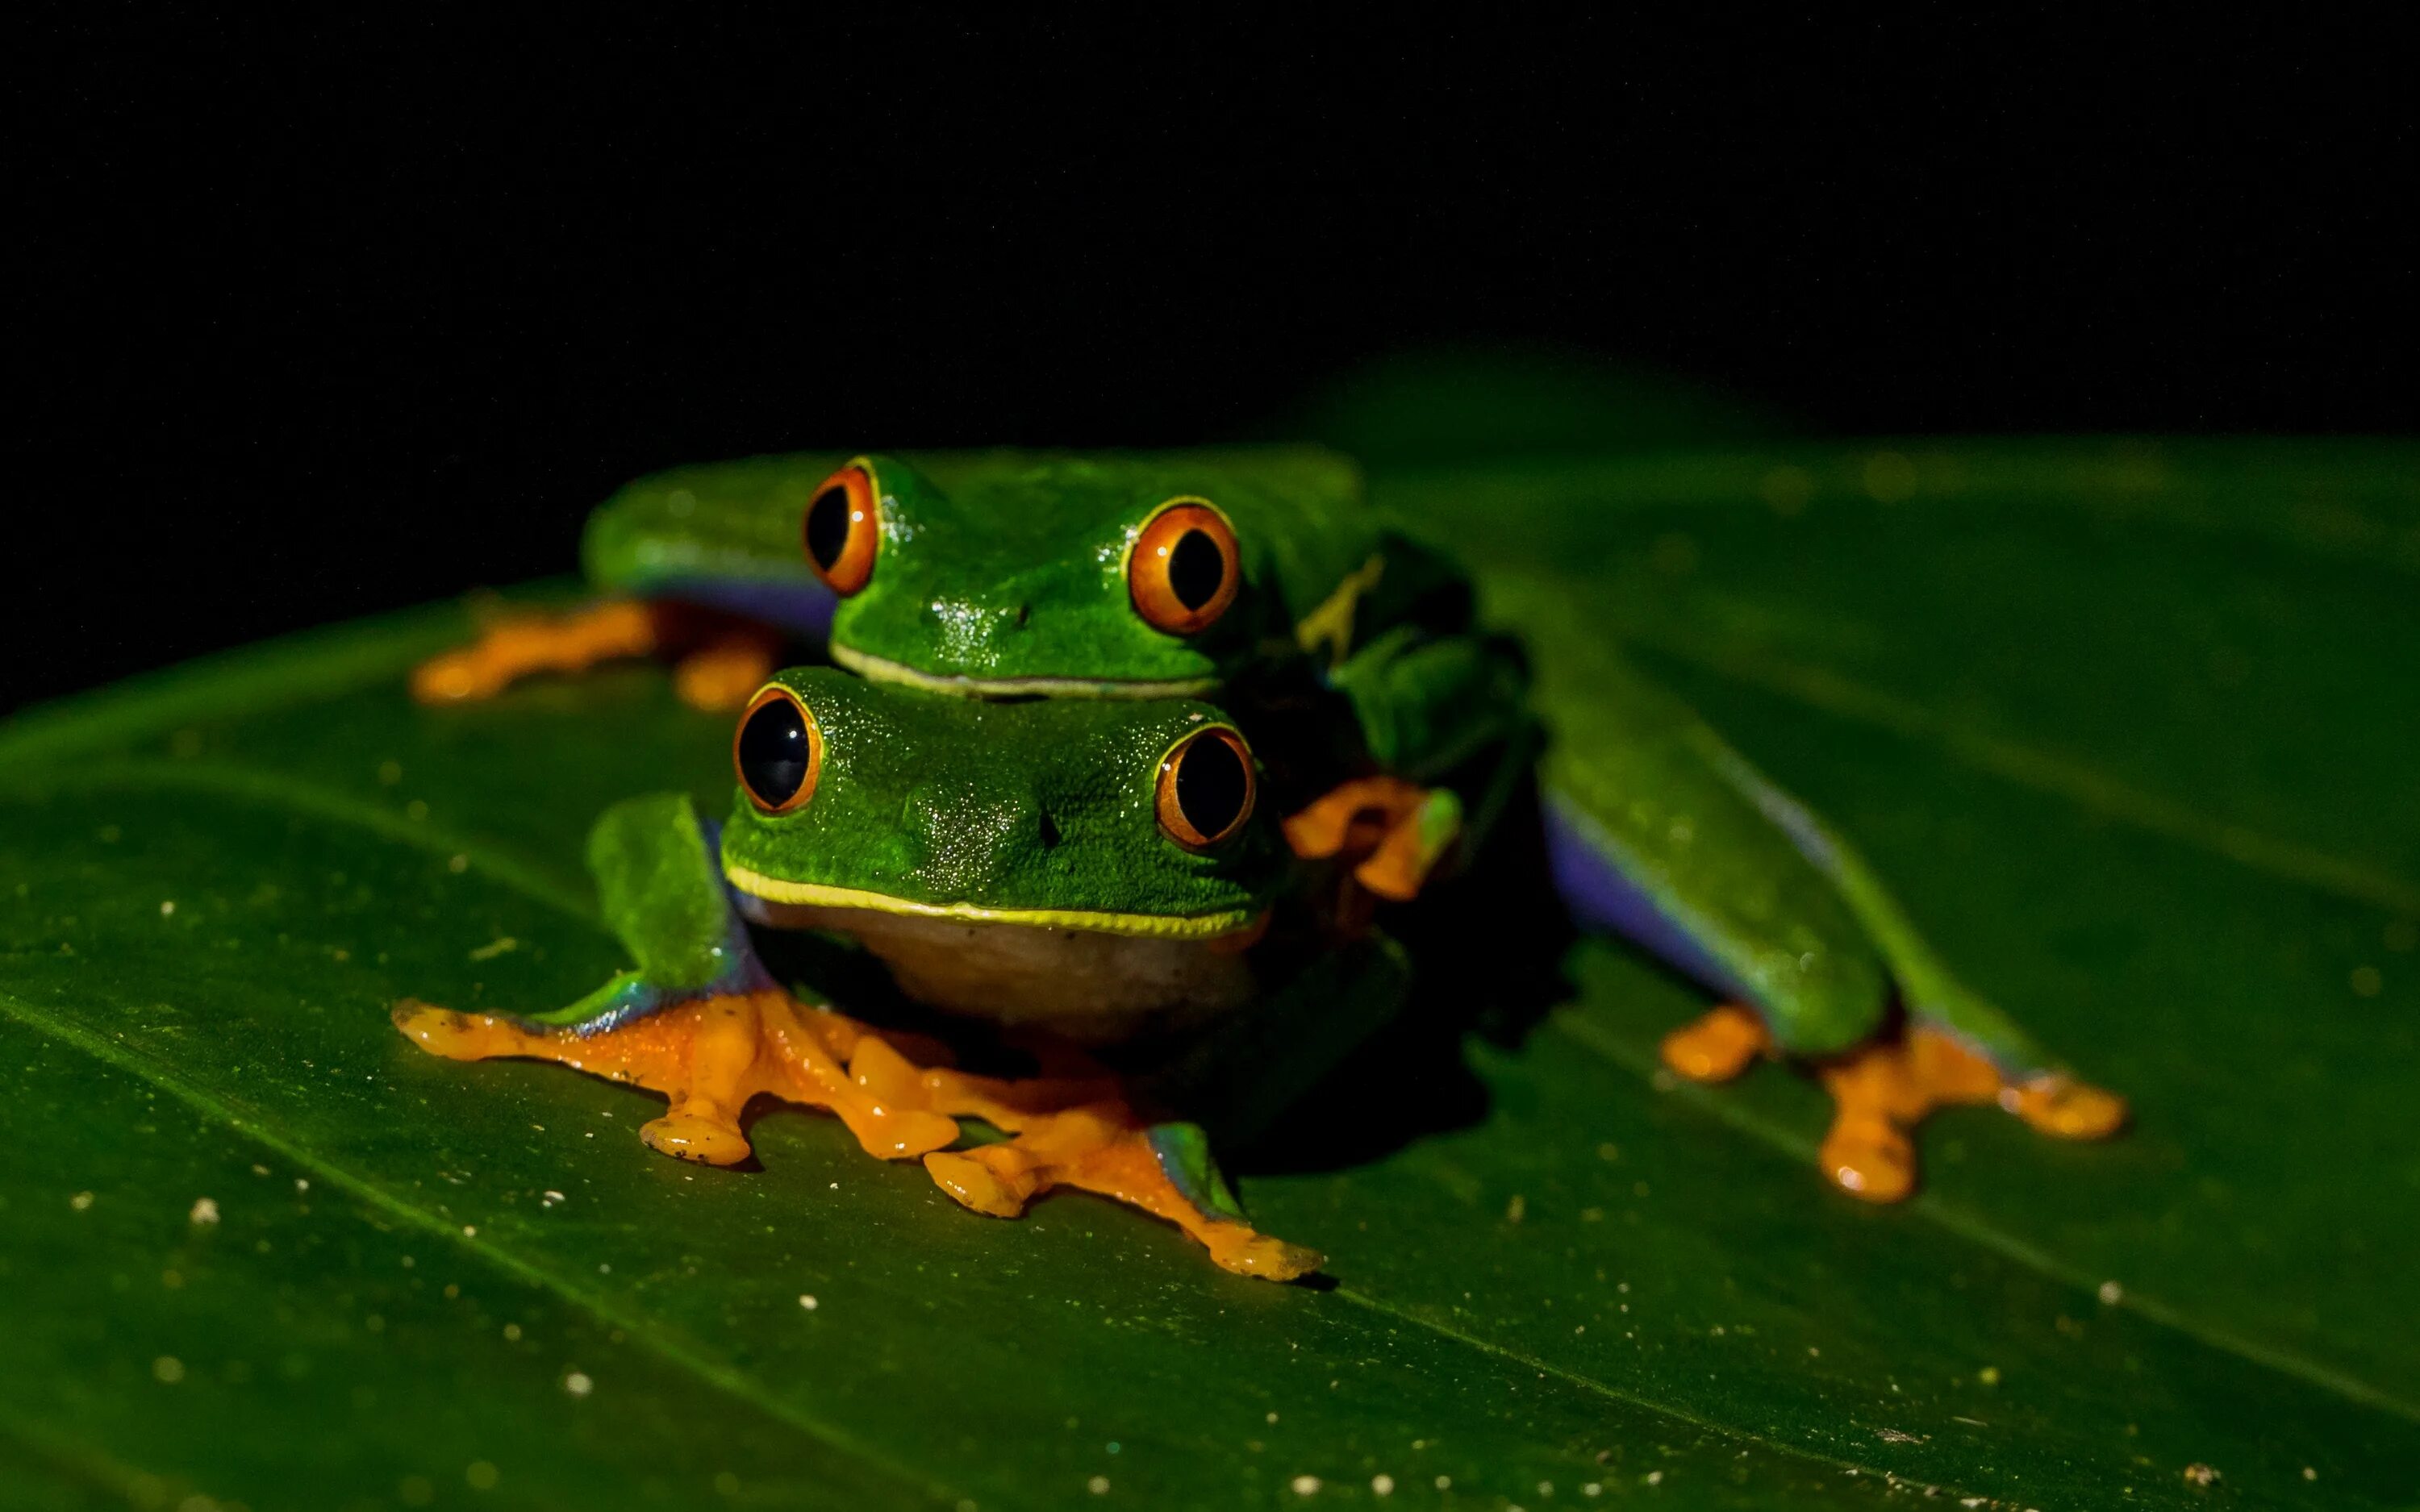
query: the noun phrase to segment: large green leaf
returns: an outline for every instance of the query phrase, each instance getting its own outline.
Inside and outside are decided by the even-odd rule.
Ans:
[[[577,865],[587,821],[615,796],[672,785],[725,802],[724,722],[682,711],[652,670],[526,687],[485,707],[425,712],[403,697],[401,670],[464,629],[451,608],[320,633],[23,716],[0,729],[0,1117],[17,1156],[0,1175],[0,1506],[684,1506],[1855,1505],[2411,1505],[2420,1503],[2420,1165],[2406,1111],[2420,1026],[2420,819],[2412,796],[2415,456],[2373,449],[1996,448],[1723,455],[1380,478],[1380,494],[1486,563],[1496,611],[1539,633],[1610,627],[1635,641],[1751,753],[1857,836],[1955,961],[2088,1072],[2134,1097],[2140,1126],[2115,1146],[2058,1147],[1981,1110],[1927,1129],[1928,1193],[1903,1209],[1868,1210],[1816,1179],[1821,1094],[1773,1070],[1724,1090],[1674,1089],[1653,1073],[1654,1038],[1699,1006],[1684,989],[1609,945],[1571,958],[1572,997],[1514,1045],[1468,1044],[1483,1114],[1421,1121],[1450,1087],[1406,1085],[1404,1138],[1311,1150],[1239,1184],[1266,1227],[1329,1252],[1333,1288],[1279,1288],[1220,1274],[1171,1229],[1087,1197],[1055,1197],[1011,1225],[957,1210],[915,1167],[876,1165],[824,1118],[777,1113],[756,1126],[762,1168],[720,1173],[656,1158],[634,1138],[654,1100],[547,1066],[430,1060],[388,1027],[392,998],[538,1008],[570,1000],[619,964]]]

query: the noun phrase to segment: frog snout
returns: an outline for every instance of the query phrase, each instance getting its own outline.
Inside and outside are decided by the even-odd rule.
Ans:
[[[947,784],[929,784],[910,793],[902,814],[902,830],[918,853],[918,865],[930,883],[954,890],[970,901],[981,901],[984,886],[1016,872],[1036,851],[1047,849],[1059,842],[1058,827],[1034,794],[975,789]]]
[[[1022,598],[1001,606],[937,598],[925,604],[923,631],[948,658],[963,661],[979,660],[1018,636],[1032,622],[1032,601]]]

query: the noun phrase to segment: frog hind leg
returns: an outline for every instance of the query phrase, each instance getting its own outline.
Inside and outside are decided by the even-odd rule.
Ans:
[[[1911,1041],[1929,1033],[1992,1069],[1993,1085],[1989,1096],[1959,1101],[1992,1101],[2044,1135],[2067,1139],[2100,1139],[2119,1132],[2129,1118],[2124,1098],[2079,1080],[2051,1062],[2035,1041],[2002,1011],[1961,981],[1923,937],[1898,902],[1855,849],[1795,799],[1725,748],[1716,753],[1723,773],[1787,835],[1811,863],[1829,876],[1887,960],[1914,1023]]]
[[[579,673],[601,662],[667,654],[676,656],[675,689],[684,702],[707,712],[738,707],[775,669],[780,650],[779,631],[741,618],[663,600],[612,598],[562,614],[508,613],[485,626],[474,642],[423,661],[412,672],[411,692],[423,703],[438,704],[488,699],[530,675]]]

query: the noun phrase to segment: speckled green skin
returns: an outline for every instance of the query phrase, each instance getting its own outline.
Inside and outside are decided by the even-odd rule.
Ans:
[[[1342,458],[1308,451],[1054,459],[971,471],[947,489],[900,457],[870,457],[883,513],[883,538],[871,581],[835,609],[833,648],[945,677],[983,681],[1044,678],[1099,684],[1185,684],[1197,692],[1216,688],[1265,656],[1288,654],[1300,623],[1372,558],[1390,549],[1408,563],[1408,548],[1387,537],[1358,501],[1358,476]],[[1206,499],[1234,525],[1245,583],[1235,605],[1216,625],[1189,638],[1156,630],[1134,612],[1125,578],[1126,554],[1150,516],[1178,497]]]
[[[824,734],[823,771],[811,800],[790,813],[764,814],[738,795],[721,836],[722,864],[789,882],[851,888],[909,903],[1025,911],[1077,911],[1171,919],[1247,917],[1266,905],[1292,864],[1268,813],[1256,811],[1239,834],[1203,853],[1189,852],[1162,833],[1154,813],[1160,759],[1184,736],[1227,719],[1213,706],[1193,701],[985,702],[875,685],[829,669],[792,669],[777,675],[814,715]]]

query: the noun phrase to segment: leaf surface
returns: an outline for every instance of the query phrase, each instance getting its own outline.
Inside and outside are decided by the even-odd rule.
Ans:
[[[2159,455],[2161,486],[2111,485],[2142,453],[2049,446],[1860,452],[1814,450],[1379,477],[1379,497],[1481,562],[1492,608],[1551,657],[1561,635],[1618,632],[1771,771],[1855,835],[1951,959],[2085,1070],[2134,1098],[2138,1129],[2113,1146],[2059,1147],[1980,1110],[1927,1127],[1927,1194],[1900,1210],[1869,1210],[1825,1189],[1811,1165],[1825,1110],[1812,1085],[1771,1068],[1722,1090],[1672,1089],[1653,1071],[1654,1039],[1702,1005],[1615,946],[1575,951],[1568,1000],[1516,1043],[1465,1046],[1480,1099],[1373,1156],[1311,1149],[1239,1185],[1265,1227],[1329,1252],[1333,1288],[1277,1288],[1220,1274],[1174,1231],[1086,1197],[1054,1197],[1014,1224],[961,1211],[913,1167],[870,1163],[828,1119],[783,1111],[758,1120],[759,1169],[706,1171],[652,1156],[634,1137],[656,1100],[542,1065],[433,1061],[393,1034],[384,1008],[406,994],[463,1007],[555,1007],[621,964],[578,866],[587,823],[615,797],[672,786],[726,804],[725,722],[682,710],[651,669],[526,687],[483,707],[427,712],[404,697],[403,669],[465,630],[453,608],[320,632],[18,717],[0,731],[0,1118],[18,1156],[1,1175],[0,1504],[27,1505],[696,1506],[1869,1505],[1937,1497],[2020,1507],[2410,1505],[2420,1480],[2420,1176],[2407,1107],[2420,1022],[2420,816],[2407,773],[2420,717],[2396,649],[2417,645],[2410,455],[2352,447]],[[1405,1082],[1407,1111],[1446,1089]]]

